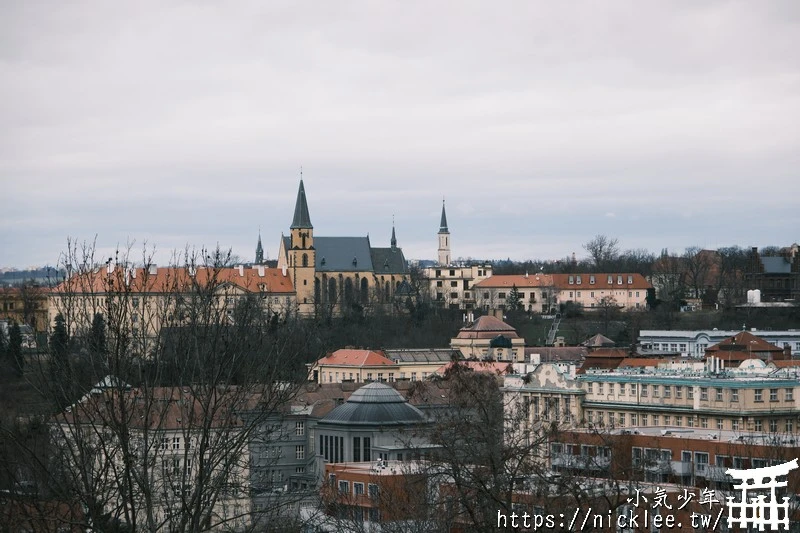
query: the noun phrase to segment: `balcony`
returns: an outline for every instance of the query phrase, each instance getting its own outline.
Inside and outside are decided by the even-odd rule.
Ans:
[[[662,473],[668,473],[672,470],[672,466],[671,461],[664,461],[660,460],[658,461],[648,462],[644,465],[644,469],[649,472]]]
[[[683,476],[687,476],[692,474],[693,470],[693,463],[688,461],[671,461],[672,472],[676,475]]]
[[[720,466],[712,466],[710,464],[707,468],[706,478],[711,481],[726,482],[732,481],[731,477],[725,473],[728,468]]]
[[[554,467],[571,468],[587,470],[604,470],[608,468],[611,462],[610,457],[596,457],[579,455],[575,455],[564,453],[558,453],[551,456],[551,465]]]
[[[698,477],[708,477],[709,471],[709,465],[706,463],[695,463],[695,475]]]

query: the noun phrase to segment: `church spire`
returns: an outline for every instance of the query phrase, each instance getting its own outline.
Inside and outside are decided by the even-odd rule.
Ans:
[[[392,249],[396,249],[397,245],[397,241],[395,231],[394,215],[393,217],[393,222],[391,239],[390,244],[391,242],[391,247]]]
[[[439,232],[440,233],[449,233],[446,216],[445,206],[445,202],[443,198],[443,201],[440,225]]]
[[[292,225],[291,224],[290,229],[313,229],[310,218],[302,176],[301,178],[296,203]]]
[[[256,249],[255,260],[255,264],[263,264],[263,249],[260,231],[260,227],[259,229],[258,240]]]

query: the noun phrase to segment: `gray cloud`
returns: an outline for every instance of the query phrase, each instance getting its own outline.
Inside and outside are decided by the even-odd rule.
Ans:
[[[677,2],[648,4],[621,2],[590,8],[583,4],[510,2],[498,6],[484,2],[239,2],[105,3],[93,0],[75,3],[4,2],[0,9],[0,172],[3,187],[0,267],[53,262],[68,236],[93,237],[107,248],[131,239],[156,243],[162,249],[220,242],[249,258],[260,225],[268,252],[274,257],[280,232],[288,230],[300,164],[304,166],[312,219],[319,234],[366,234],[388,241],[392,214],[396,215],[401,243],[410,257],[434,257],[441,197],[446,196],[456,256],[562,258],[600,231],[616,235],[625,247],[678,248],[693,245],[764,245],[797,242],[800,147],[800,8],[796,2]]]

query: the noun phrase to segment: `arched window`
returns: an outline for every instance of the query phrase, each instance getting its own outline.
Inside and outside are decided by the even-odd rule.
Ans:
[[[362,278],[360,284],[360,291],[361,303],[365,305],[368,303],[368,285],[367,278]]]
[[[330,278],[328,286],[328,300],[330,304],[335,304],[337,299],[337,286],[335,278]]]
[[[302,266],[304,267],[308,267],[308,256],[305,252],[302,256]]]
[[[389,282],[386,282],[384,286],[385,300],[388,301],[390,300],[390,286]]]
[[[349,304],[353,302],[353,282],[351,278],[346,278],[344,281],[344,298],[345,302]]]
[[[315,278],[314,283],[314,293],[315,303],[321,303],[321,287],[320,280]]]

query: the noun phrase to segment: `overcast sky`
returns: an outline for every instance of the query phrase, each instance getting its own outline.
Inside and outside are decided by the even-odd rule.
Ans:
[[[289,233],[301,164],[316,235],[370,235],[372,245],[388,245],[394,214],[399,242],[409,258],[435,258],[442,197],[446,197],[453,257],[556,259],[582,250],[581,245],[600,232],[618,238],[622,248],[664,248],[787,245],[800,240],[800,2],[434,2],[393,1],[241,2],[51,2],[5,0],[0,7],[0,267],[55,264],[68,238],[96,239],[102,255],[127,242],[154,244],[163,263],[171,250],[219,243],[251,261],[260,226],[267,256],[275,259],[281,232]]]

